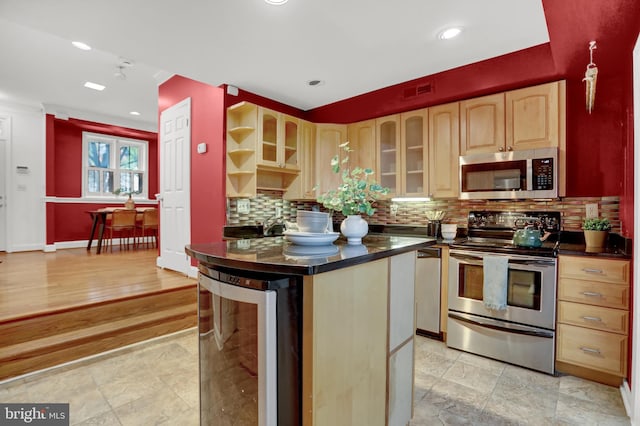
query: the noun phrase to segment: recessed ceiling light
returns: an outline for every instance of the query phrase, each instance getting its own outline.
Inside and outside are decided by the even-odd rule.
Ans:
[[[91,50],[91,47],[88,45],[82,42],[78,41],[74,41],[73,40],[72,45],[79,49],[84,50]]]
[[[323,85],[324,83],[324,81],[319,79],[312,79],[314,80],[310,80],[307,82],[308,86],[314,87]]]
[[[266,3],[273,5],[280,5],[284,4],[289,0],[265,0]]]
[[[132,111],[131,110],[130,115],[138,116],[142,115],[137,111]]]
[[[459,35],[462,31],[462,29],[458,27],[454,27],[443,30],[438,35],[439,40],[440,39],[445,40],[453,38]]]
[[[95,83],[87,81],[86,83],[85,81],[84,87],[86,87],[94,90],[101,91],[105,89],[105,87],[106,86]]]

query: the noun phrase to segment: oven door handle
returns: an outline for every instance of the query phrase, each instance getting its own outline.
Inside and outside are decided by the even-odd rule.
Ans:
[[[551,331],[547,331],[531,327],[517,325],[515,324],[509,323],[505,326],[506,323],[487,318],[481,318],[460,313],[450,312],[449,311],[448,316],[453,319],[483,327],[497,330],[515,334],[519,334],[547,338],[553,338],[555,334]]]

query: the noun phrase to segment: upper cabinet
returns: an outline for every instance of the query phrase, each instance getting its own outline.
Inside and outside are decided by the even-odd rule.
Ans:
[[[564,134],[565,100],[565,82],[556,82],[510,91],[505,94],[506,104],[506,147],[516,150],[532,149],[563,146]]]
[[[227,108],[227,163],[226,193],[228,197],[254,197],[259,189],[281,191],[286,198],[290,189],[295,197],[301,192],[299,156],[300,142],[300,120],[247,102],[241,102]]]
[[[301,130],[300,135],[300,169],[300,187],[297,191],[291,191],[288,198],[295,199],[300,199],[315,200],[317,197],[315,187],[317,183],[316,176],[316,126],[312,123],[305,121],[300,121]]]
[[[560,81],[467,100],[460,102],[460,155],[555,147],[564,150],[565,92],[565,81]]]
[[[491,95],[467,100],[460,102],[460,149],[461,155],[477,153],[505,151],[505,99],[503,93]]]
[[[259,139],[257,160],[259,165],[269,167],[285,168],[292,170],[299,170],[299,141],[300,137],[299,132],[299,120],[293,117],[264,108],[258,107],[258,129]]]
[[[350,155],[350,159],[354,165],[364,168],[370,168],[376,171],[376,121],[374,119],[364,121],[350,124],[347,127],[347,139],[350,143],[349,147],[353,150]]]
[[[315,174],[317,185],[317,193],[319,194],[338,187],[342,181],[341,174],[332,172],[331,161],[337,154],[340,159],[344,158],[345,152],[338,146],[347,141],[347,125],[341,124],[316,124],[316,160],[315,162],[316,166]]]
[[[400,168],[401,180],[401,192],[403,195],[416,196],[425,194],[428,190],[428,123],[427,109],[423,109],[400,114],[401,134],[401,145],[402,149],[401,154]]]
[[[376,167],[377,179],[382,186],[389,188],[389,197],[400,194],[401,190],[399,173],[401,161],[400,128],[400,114],[393,115],[376,119],[376,140],[377,152]]]
[[[454,102],[429,108],[429,196],[436,198],[457,198],[459,194],[459,133],[459,102]]]

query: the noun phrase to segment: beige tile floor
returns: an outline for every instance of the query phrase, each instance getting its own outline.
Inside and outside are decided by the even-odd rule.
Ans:
[[[571,376],[553,377],[451,349],[439,342],[418,336],[416,347],[415,412],[411,425],[581,425],[629,425],[618,389],[579,379]],[[194,329],[59,368],[0,383],[0,402],[70,402],[71,425],[163,425],[198,426],[198,388],[197,341]]]

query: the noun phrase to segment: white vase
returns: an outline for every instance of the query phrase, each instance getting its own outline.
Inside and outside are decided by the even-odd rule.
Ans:
[[[348,215],[347,218],[342,221],[340,228],[341,232],[347,239],[348,244],[362,244],[362,239],[368,232],[368,223],[359,215]]]

